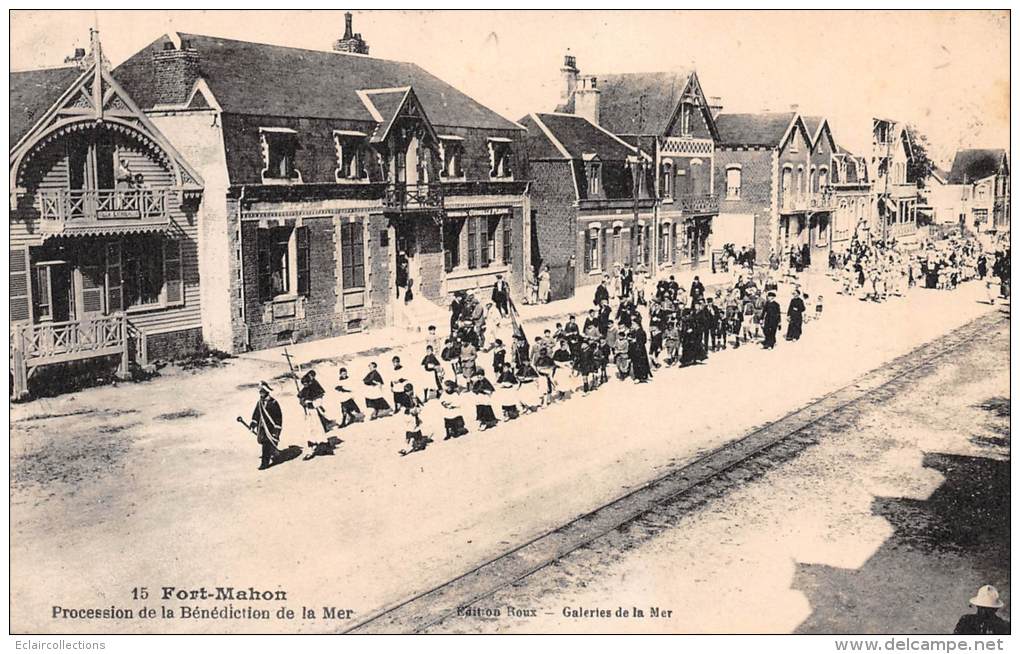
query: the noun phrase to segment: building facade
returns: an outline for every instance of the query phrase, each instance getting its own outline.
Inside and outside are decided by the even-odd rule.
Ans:
[[[533,177],[531,197],[533,215],[532,242],[533,261],[538,267],[549,266],[552,300],[570,297],[579,289],[597,284],[603,275],[612,273],[622,264],[630,264],[638,271],[651,269],[655,203],[651,155],[638,153],[636,148],[582,116],[560,113],[530,114],[518,121],[528,129],[528,158]]]
[[[814,135],[809,131],[803,118],[795,111],[788,112],[748,114],[720,114],[716,122],[719,133],[717,161],[717,192],[722,199],[720,213],[738,215],[744,223],[753,225],[752,242],[759,261],[788,254],[794,247],[807,255],[828,253],[833,198],[829,184],[832,154],[835,146],[826,121],[818,118]]]
[[[830,234],[831,248],[838,253],[846,251],[855,237],[862,238],[865,232],[870,229],[869,220],[871,209],[871,186],[868,179],[866,161],[841,147],[837,147],[836,151],[832,158],[832,166],[829,178],[829,183],[832,194],[833,210]]]
[[[169,359],[199,348],[203,342],[198,255],[203,179],[145,114],[112,75],[102,54],[97,33],[93,33],[92,52],[79,51],[67,67],[11,73],[10,228],[10,319],[12,330],[12,368],[15,395],[24,395],[35,372],[46,365],[104,358],[116,359],[120,374],[127,374],[130,360],[144,365],[151,359]]]
[[[921,191],[925,180],[918,180],[913,165],[913,150],[909,132],[904,124],[889,119],[873,118],[872,151],[867,172],[872,182],[872,214],[875,222],[870,234],[875,238],[892,239],[905,244],[917,244],[920,208],[927,208],[927,202]]]
[[[445,297],[456,290],[488,288],[500,273],[521,293],[528,257],[529,204],[523,127],[501,117],[414,64],[367,57],[367,43],[352,31],[349,17],[345,35],[330,53],[186,34],[167,34],[125,61],[115,72],[166,136],[191,159],[206,181],[200,242],[203,283],[202,321],[207,341],[231,353],[350,333],[390,324],[412,327],[446,319]]]
[[[653,193],[657,199],[650,228],[652,239],[647,270],[658,276],[673,270],[710,268],[713,248],[723,244],[715,235],[719,204],[716,194],[716,115],[720,109],[717,99],[706,97],[695,71],[596,75],[581,75],[574,57],[567,55],[561,70],[562,82],[559,112],[582,116],[640,150],[651,158]]]
[[[959,226],[978,234],[997,234],[1008,232],[1010,228],[1010,170],[1007,152],[1002,149],[964,149],[957,152],[946,180],[945,192],[951,200],[957,200],[956,213]]]

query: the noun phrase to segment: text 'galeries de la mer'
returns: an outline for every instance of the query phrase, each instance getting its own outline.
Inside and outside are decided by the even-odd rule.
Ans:
[[[726,114],[719,99],[706,94],[696,71],[582,76],[575,56],[562,61],[560,103],[510,121],[414,64],[375,58],[347,15],[344,33],[330,51],[286,47],[187,33],[167,33],[113,68],[104,56],[98,34],[61,67],[11,73],[10,285],[15,389],[25,390],[32,372],[45,365],[119,355],[121,369],[210,347],[234,353],[390,326],[415,328],[446,321],[445,300],[458,290],[489,290],[501,276],[519,301],[528,301],[540,271],[549,274],[549,300],[569,297],[624,263],[654,275],[685,269],[709,269],[723,246],[753,250],[760,259],[799,247],[808,262],[845,247],[862,228],[910,239],[934,210],[909,175],[910,139],[903,123],[876,118],[873,152],[861,157],[840,147],[824,117],[789,112]],[[1008,230],[1008,162],[992,153],[989,174],[995,181],[983,218],[986,230]]]

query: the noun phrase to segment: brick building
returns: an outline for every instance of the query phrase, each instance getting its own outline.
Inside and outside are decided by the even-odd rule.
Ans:
[[[651,229],[655,243],[650,252],[649,269],[657,274],[679,269],[709,268],[713,248],[722,245],[713,235],[720,206],[715,192],[715,147],[717,136],[715,117],[721,109],[718,99],[706,97],[695,71],[581,75],[573,56],[566,55],[561,71],[562,79],[560,103],[556,111],[582,116],[650,155],[654,173],[652,183],[656,202]]]
[[[155,358],[169,359],[199,348],[203,339],[198,264],[198,238],[202,227],[198,210],[203,184],[202,178],[139,107],[109,71],[96,31],[92,34],[92,51],[78,50],[68,66],[10,73],[10,309],[13,391],[17,397],[26,394],[35,371],[52,364],[117,361],[120,374],[127,374],[131,360],[143,365]]]
[[[766,261],[771,254],[781,255],[791,248],[808,246],[808,252],[820,252],[827,248],[832,196],[826,191],[833,143],[824,120],[820,121],[815,134],[810,133],[802,117],[796,111],[752,114],[720,114],[716,121],[719,137],[716,160],[716,190],[720,198],[720,215],[739,217],[745,228],[745,240],[751,238],[759,261]],[[826,225],[819,237],[819,223]]]
[[[532,261],[536,266],[549,265],[552,299],[571,297],[578,288],[597,284],[603,274],[612,272],[616,266],[629,263],[642,271],[650,267],[655,201],[653,190],[651,157],[582,116],[560,113],[529,114],[519,122],[528,129],[527,151],[533,179],[531,193],[534,222],[532,230]]]
[[[148,115],[197,168],[206,181],[199,246],[203,280],[202,315],[205,340],[229,352],[264,348],[289,341],[328,337],[389,324],[412,326],[445,318],[445,297],[456,290],[488,287],[502,273],[519,293],[524,279],[529,208],[523,128],[493,112],[416,65],[365,56],[368,46],[347,20],[346,33],[331,53],[187,34],[166,34],[124,62],[114,72]],[[404,252],[415,298],[410,304],[395,301],[398,258]]]

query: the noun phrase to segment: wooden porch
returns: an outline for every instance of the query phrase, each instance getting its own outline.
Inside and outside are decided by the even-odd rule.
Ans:
[[[12,325],[11,366],[13,377],[12,395],[16,398],[25,398],[28,394],[28,383],[34,373],[44,366],[59,364],[107,356],[119,356],[118,376],[127,377],[133,350],[135,362],[144,367],[148,365],[147,335],[129,322],[125,313],[121,313],[82,320],[33,324],[16,324]]]

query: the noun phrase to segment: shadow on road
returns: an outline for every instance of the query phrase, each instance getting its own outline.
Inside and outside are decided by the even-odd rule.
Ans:
[[[982,457],[929,453],[924,456],[924,467],[939,471],[946,479],[927,500],[880,497],[873,500],[872,513],[887,520],[895,531],[859,570],[799,563],[792,587],[806,595],[813,611],[797,629],[796,633],[951,633],[958,617],[968,611],[967,601],[981,584],[996,584],[1008,606],[1003,616],[1008,618],[1010,535],[1010,481],[1009,462]],[[992,399],[981,407],[995,412]]]

